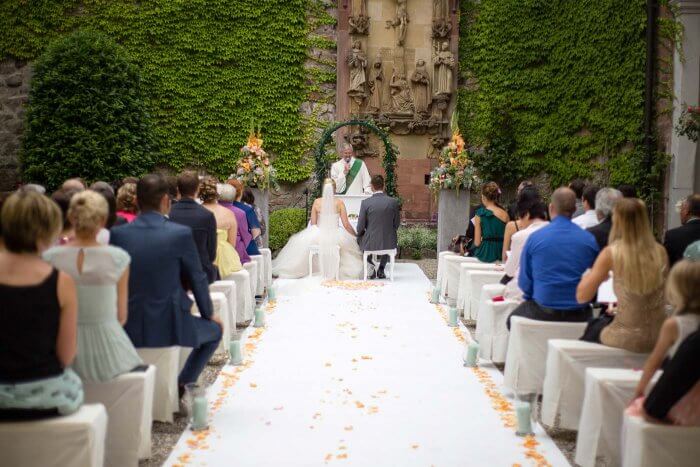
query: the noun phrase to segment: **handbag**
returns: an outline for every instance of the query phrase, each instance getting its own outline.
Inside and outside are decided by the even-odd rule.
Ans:
[[[580,340],[588,342],[600,343],[600,336],[603,329],[612,323],[615,316],[607,313],[601,313],[599,316],[594,318],[589,321],[585,330]]]

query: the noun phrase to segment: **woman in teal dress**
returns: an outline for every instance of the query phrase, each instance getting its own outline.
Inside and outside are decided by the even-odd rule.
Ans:
[[[100,245],[95,238],[106,222],[108,211],[107,201],[100,194],[87,190],[74,196],[71,201],[68,215],[76,231],[75,239],[66,245],[52,248],[44,253],[44,259],[60,270],[72,276],[75,281],[78,295],[78,351],[72,368],[85,382],[103,382],[130,371],[143,364],[128,336],[122,326],[127,320],[129,263],[131,258],[125,251],[117,247]]]
[[[474,224],[474,234],[473,247],[471,255],[477,258],[482,262],[491,263],[501,260],[505,227],[509,220],[509,217],[506,211],[498,205],[501,191],[496,182],[489,182],[483,185],[481,194],[482,206],[478,208],[472,221]]]

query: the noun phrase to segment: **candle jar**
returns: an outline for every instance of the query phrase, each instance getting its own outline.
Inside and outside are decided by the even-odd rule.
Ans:
[[[257,306],[259,307],[256,307],[254,317],[255,315],[255,322],[254,327],[257,328],[265,327],[265,314],[264,310],[261,306]]]
[[[515,403],[515,407],[517,422],[517,429],[516,434],[519,436],[525,436],[533,434],[532,425],[532,416],[531,403],[526,401],[518,401]]]
[[[186,401],[188,420],[190,427],[192,431],[199,431],[208,428],[208,404],[206,392],[206,388],[198,383],[190,383],[185,385]]]
[[[267,297],[269,302],[275,302],[276,300],[276,292],[275,287],[271,285],[268,289],[268,295]]]
[[[432,289],[431,302],[433,304],[438,304],[440,299],[440,291],[439,287],[435,287]]]
[[[242,355],[240,341],[241,340],[235,339],[230,341],[229,346],[230,365],[240,365],[242,362]]]
[[[448,325],[451,327],[457,327],[458,325],[458,311],[456,307],[452,306],[449,309],[449,316]]]
[[[466,357],[464,364],[467,367],[476,367],[478,360],[479,344],[473,341],[468,344],[467,348]]]

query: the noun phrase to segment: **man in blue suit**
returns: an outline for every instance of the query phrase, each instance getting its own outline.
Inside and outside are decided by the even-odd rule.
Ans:
[[[191,229],[168,220],[165,216],[171,209],[167,182],[161,175],[151,174],[143,177],[137,184],[137,201],[142,214],[131,223],[115,228],[111,231],[111,243],[126,250],[131,255],[131,265],[129,281],[129,312],[125,330],[136,347],[159,347],[180,346],[194,348],[178,378],[181,394],[185,384],[195,382],[211,356],[215,352],[222,335],[220,322],[213,315],[213,308],[209,293],[207,277],[202,267]],[[192,302],[181,285],[184,277],[190,285],[202,318],[191,316]]]

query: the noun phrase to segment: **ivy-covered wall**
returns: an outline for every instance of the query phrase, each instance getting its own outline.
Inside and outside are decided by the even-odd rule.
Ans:
[[[282,181],[295,182],[308,178],[311,166],[305,158],[313,131],[306,127],[316,125],[313,116],[305,117],[299,109],[311,93],[317,93],[319,84],[330,80],[321,67],[305,67],[308,48],[317,46],[334,47],[334,42],[309,33],[320,24],[333,24],[335,19],[327,14],[323,0],[63,0],[39,0],[31,2],[3,1],[0,12],[0,59],[12,58],[30,61],[36,58],[51,40],[77,28],[95,29],[108,34],[125,47],[131,59],[141,68],[147,108],[153,119],[159,147],[156,164],[177,169],[188,167],[202,168],[222,177],[231,173],[251,124],[261,125],[267,150],[278,156],[275,163]]]
[[[577,177],[601,178],[612,183],[640,183],[645,176],[642,142],[643,132],[646,0],[461,0],[460,71],[462,85],[459,96],[459,123],[469,143],[485,147],[495,140],[493,151],[501,158],[505,158],[515,177],[547,174],[553,187]],[[502,161],[486,158],[480,163],[487,168]],[[505,136],[503,121],[508,121]]]

